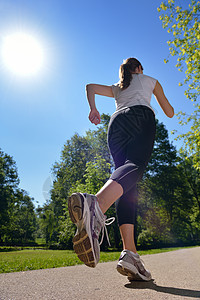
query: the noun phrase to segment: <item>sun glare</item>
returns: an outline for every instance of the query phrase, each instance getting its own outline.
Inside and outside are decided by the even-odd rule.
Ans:
[[[43,50],[40,44],[33,36],[23,33],[15,33],[4,37],[3,41],[2,50],[2,56],[3,62],[8,69],[17,75],[24,76],[34,75],[36,73],[41,69],[43,62]]]

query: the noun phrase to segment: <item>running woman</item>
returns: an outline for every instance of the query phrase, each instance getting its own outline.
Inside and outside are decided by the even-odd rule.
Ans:
[[[119,74],[120,80],[117,84],[110,86],[95,84],[87,84],[86,89],[87,98],[90,108],[89,119],[93,124],[97,125],[101,122],[100,115],[95,104],[95,94],[115,98],[116,110],[111,117],[108,129],[108,145],[115,164],[115,170],[109,179],[96,195],[92,195],[81,193],[75,193],[70,196],[68,202],[69,211],[72,222],[77,225],[77,231],[73,239],[74,249],[80,260],[90,267],[95,267],[99,261],[100,253],[100,245],[98,239],[101,231],[104,231],[106,223],[105,213],[112,204],[116,201],[116,210],[118,223],[123,244],[123,250],[120,256],[117,266],[117,271],[123,275],[128,276],[128,280],[141,280],[148,281],[152,279],[151,274],[145,267],[137,252],[134,237],[134,227],[136,220],[137,198],[137,184],[141,179],[152,153],[156,130],[155,119],[155,115],[150,103],[153,94],[164,112],[171,119],[174,115],[174,110],[167,99],[163,91],[161,84],[155,79],[149,76],[143,74],[143,68],[140,62],[135,58],[127,58],[120,67]]]

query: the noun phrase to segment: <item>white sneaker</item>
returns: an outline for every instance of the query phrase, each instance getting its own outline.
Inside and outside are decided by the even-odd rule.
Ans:
[[[128,250],[123,250],[121,253],[118,264],[117,265],[117,271],[121,274],[127,276],[128,276],[129,281],[137,280],[141,280],[148,281],[152,279],[151,274],[145,267],[144,264],[139,255],[132,252]]]
[[[106,218],[102,212],[99,206],[96,196],[88,194],[77,193],[73,193],[68,200],[68,206],[70,217],[73,223],[75,223],[77,227],[77,231],[73,239],[73,244],[74,250],[81,261],[83,261],[87,266],[91,267],[95,267],[99,261],[100,257],[100,245],[98,240],[101,230],[103,230],[102,235],[102,241],[103,239],[105,225],[110,225],[113,221],[108,224]],[[107,229],[106,232],[107,235]]]

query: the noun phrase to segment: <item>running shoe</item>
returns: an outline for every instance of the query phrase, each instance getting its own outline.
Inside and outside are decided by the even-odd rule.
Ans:
[[[121,253],[118,264],[117,265],[117,271],[121,274],[127,276],[128,276],[129,281],[138,280],[148,281],[152,279],[151,274],[145,267],[144,264],[139,255],[132,252],[128,250],[123,250]]]
[[[104,231],[105,230],[108,238],[107,230],[105,226],[111,224],[114,220],[114,218],[110,218],[113,220],[109,223],[107,222],[110,220],[106,220],[106,216],[102,212],[99,206],[96,196],[84,193],[73,193],[68,200],[68,204],[69,214],[72,221],[77,226],[77,230],[75,235],[73,239],[73,247],[75,252],[81,261],[86,265],[90,267],[95,267],[99,261],[100,257],[100,244],[98,240],[102,230],[102,238],[101,242],[103,241]]]

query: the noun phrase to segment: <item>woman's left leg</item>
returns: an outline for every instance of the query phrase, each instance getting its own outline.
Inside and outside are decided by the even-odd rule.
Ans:
[[[111,179],[109,179],[96,195],[98,199],[99,206],[103,213],[105,213],[112,204],[119,198],[123,195],[123,189],[121,185],[115,181],[114,181]]]

